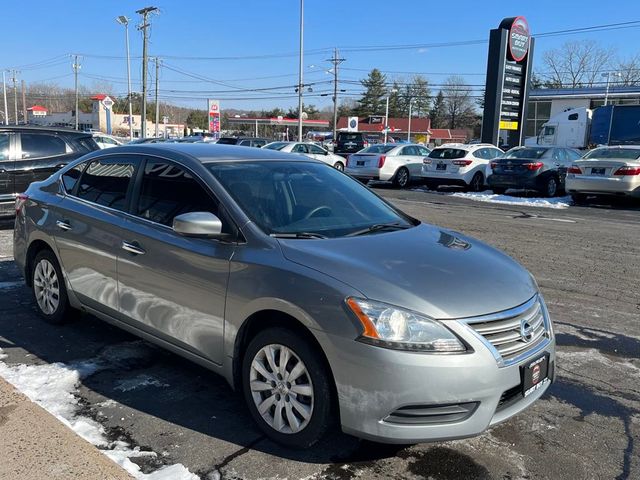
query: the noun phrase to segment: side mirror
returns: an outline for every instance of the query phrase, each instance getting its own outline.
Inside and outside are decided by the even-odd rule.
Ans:
[[[173,230],[180,235],[194,237],[222,237],[222,222],[217,216],[209,212],[189,212],[175,217],[173,221]]]

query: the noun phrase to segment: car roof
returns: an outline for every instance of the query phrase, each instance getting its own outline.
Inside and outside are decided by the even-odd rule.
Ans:
[[[489,147],[499,149],[495,145],[488,143],[463,144],[463,143],[446,143],[441,145],[433,148],[436,149],[451,148],[455,148],[465,150],[472,150],[481,148],[485,148]]]
[[[636,149],[640,149],[640,145],[622,145],[608,146],[602,145],[604,146],[599,146],[595,148],[600,149],[605,149],[609,150],[620,149],[631,149],[635,150]]]
[[[43,126],[31,125],[0,125],[0,131],[4,131],[8,130],[13,131],[34,131],[51,132],[68,134],[84,136],[91,136],[93,133],[78,131],[73,129],[60,127]]]
[[[163,156],[163,154],[175,154],[192,157],[203,163],[209,163],[230,161],[257,160],[303,161],[315,162],[315,160],[303,156],[272,150],[268,150],[234,145],[230,145],[207,143],[157,143],[153,144],[124,145],[118,147],[118,153],[142,153],[152,155]]]

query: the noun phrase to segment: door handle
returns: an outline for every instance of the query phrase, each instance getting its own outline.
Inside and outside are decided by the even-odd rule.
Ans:
[[[57,226],[62,230],[67,231],[72,229],[72,228],[71,224],[66,221],[61,220],[57,220],[56,223]]]
[[[126,251],[133,254],[138,255],[142,255],[146,253],[146,251],[139,246],[136,242],[132,243],[124,241],[122,241],[121,248]]]

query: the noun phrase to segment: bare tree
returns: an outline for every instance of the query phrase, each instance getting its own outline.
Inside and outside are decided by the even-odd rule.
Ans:
[[[640,54],[637,54],[625,60],[619,59],[614,66],[615,71],[620,74],[616,83],[623,86],[640,86]]]
[[[601,82],[601,74],[608,69],[613,53],[612,49],[603,48],[593,41],[572,41],[564,43],[560,48],[545,51],[543,55],[543,63],[548,71],[537,74],[544,79],[544,83],[547,87],[562,88],[592,87]]]
[[[454,75],[447,78],[441,91],[444,98],[444,111],[448,128],[453,129],[467,127],[473,123],[475,115],[471,86],[470,88],[461,76]]]

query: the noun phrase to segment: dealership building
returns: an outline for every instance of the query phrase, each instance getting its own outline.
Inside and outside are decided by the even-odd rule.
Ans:
[[[532,137],[537,136],[543,124],[555,115],[564,111],[575,108],[587,108],[592,109],[604,105],[606,96],[608,105],[636,105],[640,104],[640,86],[623,87],[619,86],[610,86],[607,93],[607,87],[564,88],[560,89],[534,89],[530,90],[525,130],[525,137]]]

